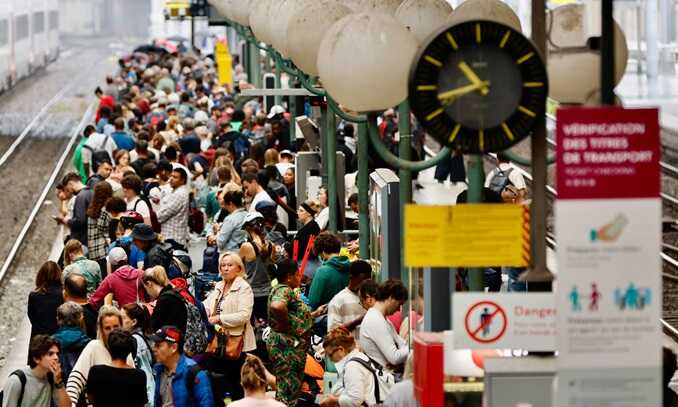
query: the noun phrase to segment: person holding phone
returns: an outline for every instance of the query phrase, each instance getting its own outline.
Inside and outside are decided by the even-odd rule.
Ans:
[[[59,345],[55,339],[47,335],[37,335],[30,341],[29,358],[29,366],[11,373],[5,384],[2,407],[17,406],[48,407],[54,405],[60,407],[70,407],[71,403],[66,392],[59,361]]]

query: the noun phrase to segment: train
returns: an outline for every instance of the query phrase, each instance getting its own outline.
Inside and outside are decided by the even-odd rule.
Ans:
[[[59,52],[59,15],[58,0],[1,0],[0,5],[0,93],[6,91],[19,81],[58,58]]]

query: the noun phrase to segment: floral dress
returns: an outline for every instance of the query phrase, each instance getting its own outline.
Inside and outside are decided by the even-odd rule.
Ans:
[[[285,284],[280,284],[272,289],[269,298],[269,305],[275,301],[287,304],[290,333],[284,333],[280,331],[281,321],[277,320],[274,314],[269,312],[269,322],[271,329],[267,342],[267,347],[272,366],[273,373],[277,379],[277,391],[276,398],[287,405],[293,407],[297,405],[303,382],[306,357],[313,321],[311,315],[310,308],[301,301],[300,294]]]

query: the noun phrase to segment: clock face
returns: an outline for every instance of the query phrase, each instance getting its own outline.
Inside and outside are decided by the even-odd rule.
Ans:
[[[460,147],[462,151],[469,153],[495,152],[504,150],[528,136],[544,116],[548,89],[546,69],[538,51],[528,39],[514,29],[499,23],[487,21],[469,21],[445,29],[419,52],[412,69],[409,86],[409,98],[413,112],[426,131],[444,145]]]

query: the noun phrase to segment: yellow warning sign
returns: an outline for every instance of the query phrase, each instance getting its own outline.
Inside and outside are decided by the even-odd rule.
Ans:
[[[218,71],[219,80],[219,84],[224,85],[232,85],[233,80],[232,77],[232,57],[227,46],[225,42],[220,41],[215,44],[215,57],[217,65]]]
[[[526,267],[529,262],[529,210],[522,205],[496,204],[463,204],[452,206],[435,206],[407,205],[405,209],[405,266],[410,267],[470,267],[503,266]]]

